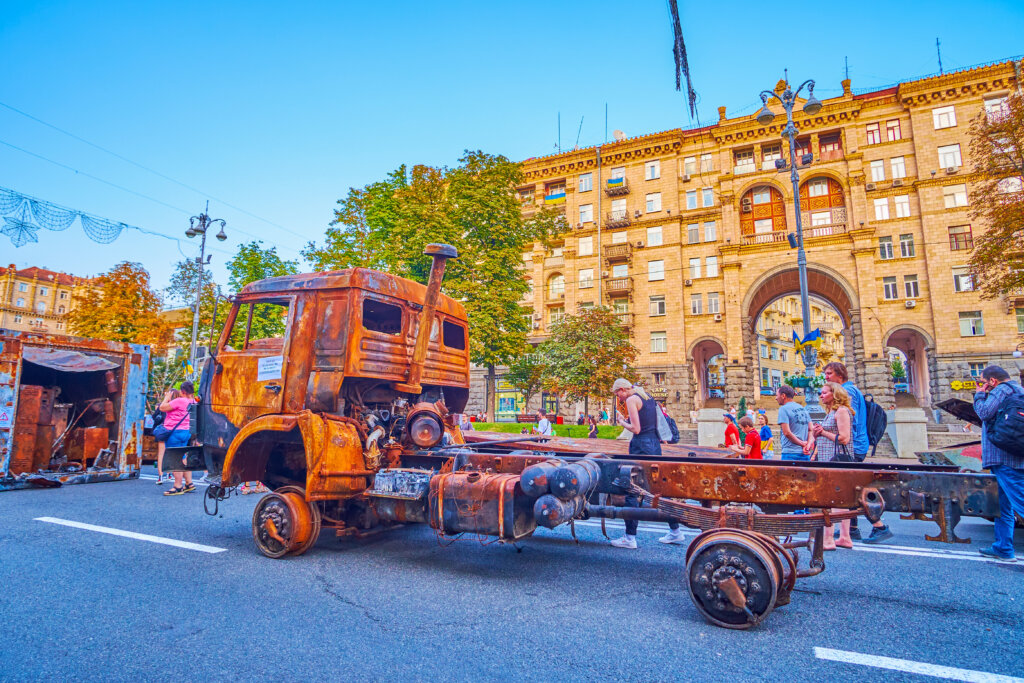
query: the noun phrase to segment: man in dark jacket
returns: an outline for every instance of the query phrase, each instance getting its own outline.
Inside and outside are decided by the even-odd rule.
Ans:
[[[1007,452],[991,442],[989,435],[989,421],[996,416],[1002,403],[1016,394],[1024,392],[1019,383],[1010,381],[1010,376],[1002,367],[993,365],[985,368],[982,372],[983,383],[979,385],[974,401],[974,410],[983,423],[982,434],[982,466],[996,475],[999,491],[1000,515],[994,522],[995,542],[991,547],[978,550],[983,556],[1012,561],[1016,558],[1013,545],[1014,513],[1024,516],[1024,454],[1024,444],[1017,453]]]

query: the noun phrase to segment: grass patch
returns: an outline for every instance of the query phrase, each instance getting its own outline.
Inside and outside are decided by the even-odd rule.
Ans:
[[[535,424],[517,423],[499,423],[473,422],[474,430],[513,434],[519,434],[524,427],[535,427]],[[561,437],[586,438],[588,433],[588,427],[584,425],[564,425],[552,425],[555,436]],[[598,438],[609,439],[616,439],[624,429],[620,426],[612,425],[598,425]]]

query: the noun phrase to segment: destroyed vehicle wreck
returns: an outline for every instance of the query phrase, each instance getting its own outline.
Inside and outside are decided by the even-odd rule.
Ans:
[[[64,484],[109,481],[139,476],[139,447],[141,442],[149,353],[148,346],[66,336],[0,330],[0,490],[40,487],[56,487]]]
[[[787,605],[796,579],[824,571],[823,532],[825,525],[863,515],[876,521],[884,511],[900,511],[937,523],[940,532],[930,540],[956,542],[955,528],[961,516],[991,517],[998,511],[997,485],[991,474],[962,474],[952,467],[730,460],[717,457],[713,449],[698,449],[690,456],[636,456],[570,452],[537,436],[485,439],[468,445],[453,416],[466,408],[469,383],[468,323],[462,304],[439,293],[446,259],[457,255],[450,245],[428,245],[426,253],[435,260],[426,286],[387,274],[361,269],[273,278],[248,285],[236,296],[212,358],[203,370],[190,447],[165,451],[165,468],[184,455],[190,469],[208,469],[213,481],[203,501],[211,515],[241,482],[259,480],[274,490],[259,501],[252,515],[252,535],[259,551],[270,558],[301,555],[313,546],[324,527],[340,537],[358,538],[409,523],[426,523],[442,536],[520,542],[541,527],[553,528],[589,517],[679,522],[702,531],[686,552],[686,587],[699,612],[716,625],[740,629],[758,625],[776,606]],[[261,305],[279,311],[283,324],[270,336],[257,334],[252,311]],[[644,508],[624,506],[624,493],[642,498]]]

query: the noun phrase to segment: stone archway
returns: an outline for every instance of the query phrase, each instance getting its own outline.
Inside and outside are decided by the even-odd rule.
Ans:
[[[691,345],[688,356],[691,360],[691,370],[694,380],[693,384],[694,392],[694,409],[699,410],[705,407],[713,392],[723,385],[725,380],[725,343],[715,337],[704,337],[697,340]],[[720,357],[720,364],[715,371],[709,370],[709,365],[715,357]]]
[[[931,405],[933,393],[932,380],[934,375],[932,366],[934,342],[926,331],[914,325],[904,324],[893,328],[887,332],[883,339],[883,347],[898,349],[906,359],[907,393],[911,394],[919,407],[927,408]]]

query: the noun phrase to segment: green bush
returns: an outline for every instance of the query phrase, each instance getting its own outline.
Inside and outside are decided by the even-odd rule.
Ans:
[[[536,424],[522,423],[498,423],[476,422],[473,425],[474,430],[513,434],[519,434],[523,428],[534,428]],[[555,436],[578,438],[586,438],[589,429],[586,425],[552,425]],[[624,428],[616,425],[598,425],[598,438],[609,439],[616,439]]]

